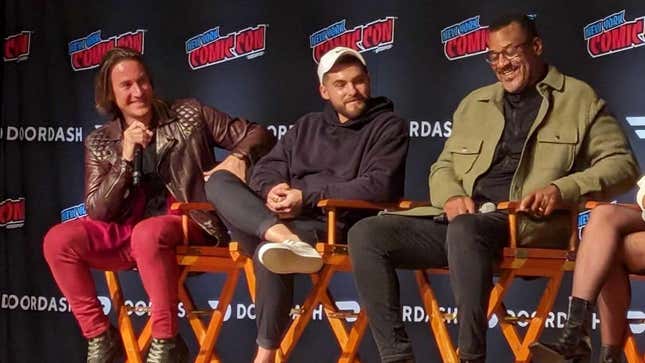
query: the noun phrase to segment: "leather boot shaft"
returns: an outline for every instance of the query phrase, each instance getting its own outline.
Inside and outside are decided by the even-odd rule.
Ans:
[[[103,333],[96,337],[88,339],[88,344],[87,363],[110,363],[118,361],[122,357],[124,356],[124,350],[122,340],[117,330],[112,325]]]
[[[175,337],[166,339],[161,339],[153,338],[147,357],[146,363],[183,363],[189,361],[189,353],[186,344],[179,334]]]
[[[571,361],[576,362],[589,362],[591,354],[591,339],[589,335],[588,327],[593,309],[593,304],[589,301],[571,296],[569,303],[568,320],[555,341],[551,342],[539,342],[532,344],[530,348],[533,356],[533,363],[552,363],[567,362]]]
[[[618,346],[604,346],[604,344],[601,348],[598,363],[623,363],[623,354],[622,347]]]

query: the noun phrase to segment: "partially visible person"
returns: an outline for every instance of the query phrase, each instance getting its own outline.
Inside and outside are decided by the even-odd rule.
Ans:
[[[589,361],[592,349],[589,328],[593,309],[596,304],[600,315],[601,347],[599,354],[599,363],[621,363],[627,325],[626,314],[631,302],[630,273],[645,274],[645,223],[644,218],[645,176],[638,183],[639,189],[637,200],[641,210],[627,206],[607,204],[598,206],[592,210],[590,220],[583,233],[583,238],[577,253],[573,284],[568,311],[567,322],[555,341],[534,343],[531,347],[534,363],[547,363],[572,361]]]
[[[256,278],[256,322],[258,329],[256,363],[274,363],[276,351],[290,322],[289,312],[292,306],[294,273],[310,273],[318,271],[322,265],[322,258],[312,245],[326,237],[326,225],[322,210],[316,206],[319,200],[328,198],[357,199],[377,202],[397,200],[402,196],[408,140],[407,123],[394,113],[392,101],[384,97],[371,97],[370,79],[364,58],[356,51],[348,48],[338,47],[323,55],[318,66],[319,89],[322,99],[327,101],[322,112],[310,113],[300,118],[271,151],[254,166],[248,187],[233,174],[226,171],[218,171],[211,176],[206,186],[208,199],[214,203],[222,219],[230,228],[233,237],[248,255],[253,255]],[[365,214],[348,213],[342,216],[338,228],[344,231]]]
[[[105,55],[100,65],[95,84],[95,99],[98,110],[114,118],[88,136],[85,142],[85,206],[89,217],[57,225],[51,228],[44,238],[44,255],[58,285],[65,296],[88,344],[87,363],[114,362],[124,353],[121,338],[104,314],[98,299],[90,269],[115,270],[138,268],[144,286],[152,305],[152,342],[146,362],[188,362],[188,351],[184,342],[177,333],[178,279],[175,246],[182,242],[181,216],[168,214],[169,203],[173,201],[188,202],[207,201],[204,189],[204,172],[210,174],[218,170],[225,170],[244,180],[248,167],[268,151],[275,142],[273,136],[259,125],[226,114],[192,99],[178,100],[168,103],[156,97],[150,74],[140,54],[127,48],[114,48]],[[227,232],[215,213],[196,212],[191,215],[190,230],[200,243],[227,243]],[[214,145],[230,150],[232,154],[217,165],[214,159]],[[135,155],[138,148],[141,160],[140,183],[136,186],[133,180]]]

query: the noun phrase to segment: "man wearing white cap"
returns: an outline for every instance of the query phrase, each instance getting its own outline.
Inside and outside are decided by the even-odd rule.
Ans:
[[[356,50],[339,47],[331,50],[322,57],[317,69],[320,96],[327,101],[322,112],[309,113],[301,117],[271,151],[254,165],[248,186],[230,172],[213,173],[206,185],[207,198],[214,203],[220,216],[244,251],[254,258],[256,280],[256,323],[258,327],[256,362],[273,362],[276,350],[288,325],[293,293],[293,273],[314,273],[322,267],[322,259],[312,246],[316,242],[325,238],[326,228],[323,213],[315,206],[319,200],[328,198],[357,199],[377,202],[396,200],[402,196],[408,143],[407,122],[393,113],[393,103],[385,97],[370,98],[370,80],[364,58]],[[338,227],[345,231],[365,214],[348,214],[342,216],[343,222]]]

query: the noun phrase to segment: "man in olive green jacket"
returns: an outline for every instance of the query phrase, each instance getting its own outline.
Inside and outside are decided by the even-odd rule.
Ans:
[[[412,348],[401,318],[396,268],[414,269],[449,266],[451,282],[458,310],[460,360],[483,363],[486,352],[486,308],[492,284],[492,270],[501,250],[508,242],[507,214],[501,211],[483,213],[482,205],[508,200],[520,200],[525,217],[520,220],[519,240],[522,245],[537,247],[565,247],[569,236],[568,217],[555,210],[559,206],[576,205],[588,198],[601,199],[626,191],[634,185],[639,171],[628,143],[615,119],[607,113],[604,103],[586,83],[564,75],[541,59],[543,45],[532,20],[524,15],[508,15],[490,25],[487,60],[500,82],[474,91],[463,100],[454,114],[452,134],[430,172],[430,191],[432,207],[417,208],[406,212],[368,218],[355,225],[349,232],[349,250],[361,302],[367,311],[371,328],[383,362],[408,362],[413,360]]]

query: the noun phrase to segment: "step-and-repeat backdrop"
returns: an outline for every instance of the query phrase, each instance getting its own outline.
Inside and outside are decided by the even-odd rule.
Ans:
[[[86,346],[66,301],[54,283],[41,253],[42,237],[51,225],[83,216],[83,139],[105,120],[93,109],[93,79],[102,54],[113,46],[129,46],[142,52],[153,74],[157,93],[165,98],[196,97],[204,103],[260,123],[280,137],[301,114],[322,109],[323,104],[317,92],[316,62],[325,51],[337,45],[353,47],[365,55],[373,83],[373,94],[391,97],[397,112],[409,121],[411,144],[407,167],[406,196],[415,199],[427,199],[427,171],[451,132],[451,116],[460,99],[475,88],[496,81],[483,57],[488,24],[496,15],[516,9],[535,16],[545,42],[546,59],[564,72],[589,82],[609,104],[639,157],[645,154],[645,71],[645,4],[642,0],[528,1],[497,0],[488,2],[417,0],[340,1],[334,0],[309,2],[278,0],[210,1],[70,1],[7,0],[2,4],[3,59],[0,79],[2,93],[0,131],[0,362],[82,362]],[[255,309],[241,283],[227,313],[218,349],[226,362],[248,362],[254,353]],[[439,360],[411,272],[400,272],[404,317],[421,363]],[[338,348],[319,308],[293,356],[293,362],[329,362],[337,358]],[[543,280],[518,282],[508,298],[508,307],[517,317],[533,314]],[[191,278],[190,284],[200,304],[214,307],[222,281],[218,276],[204,275]],[[335,277],[332,289],[342,309],[360,309],[350,275]],[[128,304],[142,308],[149,304],[135,271],[122,274]],[[489,332],[490,362],[511,361],[511,354],[493,318]],[[565,282],[544,334],[551,335],[564,324],[570,281]],[[630,317],[645,317],[645,286],[635,283]],[[446,277],[432,277],[447,312],[454,311],[454,303]],[[375,345],[368,333],[360,350],[365,362],[378,362]],[[98,293],[106,314],[114,315],[101,274],[96,272]],[[311,286],[305,277],[297,280],[296,305]],[[195,353],[194,337],[184,319],[181,331]],[[640,342],[645,342],[645,324],[630,326]],[[135,325],[140,326],[148,316],[144,312],[132,314]],[[595,341],[600,321],[594,320]],[[453,336],[457,325],[449,323]],[[634,193],[619,198],[629,201]]]

